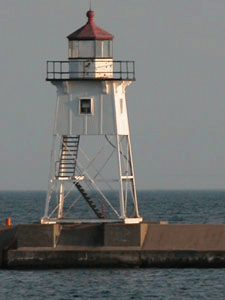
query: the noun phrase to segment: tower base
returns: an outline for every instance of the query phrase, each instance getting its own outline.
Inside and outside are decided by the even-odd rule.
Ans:
[[[138,218],[127,218],[115,220],[113,219],[81,219],[63,218],[42,218],[41,220],[41,224],[98,224],[117,223],[122,224],[120,223],[127,224],[139,224],[144,220],[140,217],[136,217]]]

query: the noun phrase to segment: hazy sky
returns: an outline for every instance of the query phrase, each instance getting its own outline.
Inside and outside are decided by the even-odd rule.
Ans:
[[[225,16],[225,0],[92,0],[92,7],[95,12],[95,23],[114,35],[114,59],[136,60],[136,81],[127,91],[127,97],[137,188],[154,189],[225,189],[225,104],[224,100],[225,90]],[[0,190],[12,189],[17,190],[46,189],[47,185],[50,152],[56,96],[56,88],[45,80],[46,60],[67,60],[67,41],[66,36],[86,23],[86,12],[89,8],[89,0],[0,0],[0,99],[1,103],[0,116]]]

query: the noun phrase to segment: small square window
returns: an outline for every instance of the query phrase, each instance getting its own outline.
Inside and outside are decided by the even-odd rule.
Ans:
[[[92,114],[92,99],[88,98],[90,99],[80,99],[80,114]]]

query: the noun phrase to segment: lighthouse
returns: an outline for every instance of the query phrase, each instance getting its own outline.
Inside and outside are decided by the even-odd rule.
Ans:
[[[127,224],[136,224],[143,221],[139,213],[134,171],[128,117],[127,108],[126,89],[135,79],[135,65],[133,61],[118,61],[113,59],[113,36],[96,25],[94,21],[94,12],[90,9],[87,13],[87,23],[79,29],[68,35],[68,61],[47,61],[47,69],[46,80],[51,82],[57,88],[57,96],[48,185],[44,215],[41,220],[41,224],[68,223],[94,223],[121,222]]]

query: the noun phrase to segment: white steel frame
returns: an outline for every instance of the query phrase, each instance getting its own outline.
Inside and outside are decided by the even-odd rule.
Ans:
[[[105,147],[105,146],[110,144],[112,148],[109,152],[106,160],[99,166],[95,166],[96,157],[89,158],[83,149],[79,146],[79,151],[88,162],[86,168],[82,167],[78,158],[76,161],[76,168],[79,172],[79,175],[74,178],[61,178],[56,175],[56,163],[59,153],[58,154],[57,143],[62,143],[62,136],[57,134],[57,126],[59,114],[60,95],[57,99],[55,117],[52,146],[51,153],[48,189],[46,200],[44,216],[41,220],[41,222],[46,224],[55,223],[77,223],[82,222],[95,223],[113,222],[136,223],[140,223],[142,219],[139,214],[135,180],[132,153],[129,133],[126,135],[118,135],[105,136],[107,140],[105,145],[101,145],[96,156],[101,154]],[[69,216],[69,212],[83,196],[79,195],[70,206],[67,213],[64,210],[64,204],[67,197],[75,188],[74,183],[76,181],[86,182],[89,188],[93,189],[98,192],[104,202],[111,210],[114,216],[106,219],[79,219]],[[106,197],[104,192],[99,187],[97,183],[99,178],[104,179],[102,172],[105,167],[113,157],[114,155],[115,164],[117,164],[118,173],[115,180],[118,182],[119,200],[119,209],[115,208],[110,199]],[[95,168],[96,171],[94,176],[89,175],[89,167]],[[50,204],[52,201],[56,201],[55,206],[50,209]],[[131,204],[133,211],[129,213],[128,208]],[[64,186],[70,184],[70,188],[66,190]],[[114,144],[111,140],[111,137],[115,139]],[[71,127],[69,124],[69,131],[71,135]],[[68,123],[72,122],[70,117],[69,117]],[[71,116],[71,110],[69,114]]]
[[[114,213],[114,217],[109,219],[87,219],[66,218],[64,212],[64,202],[68,195],[74,188],[73,181],[74,183],[75,178],[58,178],[55,173],[56,151],[56,140],[61,138],[55,133],[57,118],[57,113],[54,129],[53,142],[51,154],[51,164],[49,180],[49,185],[46,200],[45,213],[41,223],[65,223],[70,222],[74,223],[81,222],[92,222],[103,223],[108,221],[113,222],[138,223],[142,221],[142,219],[139,214],[135,181],[133,163],[130,139],[129,135],[116,135],[116,145],[111,144],[113,148],[109,154],[107,159],[98,169],[94,166],[95,158],[89,159],[84,150],[80,148],[80,151],[84,157],[90,162],[84,170],[77,160],[76,165],[81,175],[74,177],[78,177],[78,181],[86,179],[86,182],[94,188],[101,195],[105,202],[111,209]],[[117,152],[118,174],[120,205],[119,211],[115,208],[111,202],[100,189],[97,183],[97,178],[101,177],[101,172],[113,155],[115,151]],[[128,201],[132,201],[134,211],[131,218],[129,212],[127,211]],[[50,211],[50,203],[52,200],[52,194],[55,194],[56,205],[52,211]],[[88,172],[89,167],[93,165],[97,173],[91,178]],[[83,197],[79,195],[70,206],[69,210]],[[70,190],[66,191],[64,185],[69,182],[72,184]],[[105,146],[104,144],[99,150],[98,156],[100,155]],[[128,194],[129,190],[131,195],[131,199],[128,199]],[[57,217],[52,217],[56,211],[57,213]],[[109,144],[111,142],[107,137]]]

